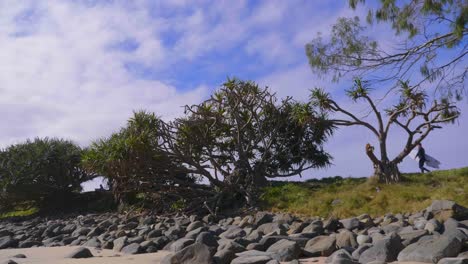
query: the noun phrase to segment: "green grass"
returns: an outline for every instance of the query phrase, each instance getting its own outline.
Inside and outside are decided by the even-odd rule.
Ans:
[[[374,179],[360,178],[348,178],[344,179],[339,177],[297,183],[277,183],[273,186],[265,189],[262,198],[266,210],[281,212],[287,212],[302,215],[327,217],[332,216],[343,218],[344,217],[356,216],[365,213],[375,216],[383,215],[387,213],[400,213],[420,211],[430,205],[432,200],[441,199],[453,200],[462,205],[468,207],[468,167],[443,171],[436,171],[425,174],[403,174],[404,179],[401,183],[389,185],[376,183]],[[376,191],[377,186],[381,191]]]
[[[30,207],[32,208],[24,209],[17,209],[7,212],[0,214],[0,219],[2,219],[12,217],[20,217],[29,216],[35,214],[39,211],[39,209],[35,207]]]

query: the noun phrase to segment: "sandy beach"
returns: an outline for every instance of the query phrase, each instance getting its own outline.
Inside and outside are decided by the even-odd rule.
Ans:
[[[10,259],[13,260],[19,264],[39,263],[48,264],[124,264],[158,264],[170,251],[159,251],[155,253],[151,253],[134,255],[127,255],[116,252],[112,250],[102,250],[93,248],[89,248],[95,257],[91,258],[78,259],[66,258],[73,250],[80,247],[76,246],[64,246],[60,247],[42,247],[18,249],[6,249],[0,250],[0,263],[3,263]],[[318,258],[301,259],[299,263],[321,264],[325,264],[325,257]],[[13,256],[19,254],[24,254],[28,258],[14,258]],[[289,262],[281,262],[285,264]]]
[[[72,259],[67,257],[72,251],[80,247],[65,246],[60,247],[42,247],[19,249],[6,249],[0,250],[0,263],[5,263],[9,259],[13,260],[19,264],[39,263],[48,264],[158,264],[166,255],[171,253],[168,251],[159,251],[155,253],[151,253],[134,255],[127,255],[116,252],[112,250],[102,250],[93,248],[89,248],[95,257],[80,259]],[[319,257],[315,258],[299,259],[300,264],[325,264],[326,257]],[[420,262],[393,262],[393,264],[401,263],[408,264],[425,264]],[[28,258],[13,258],[13,256],[19,254],[24,254]],[[280,262],[283,264],[290,263],[288,262]]]
[[[78,247],[62,246],[64,247],[43,247],[19,249],[8,249],[0,250],[0,263],[3,263],[8,260],[11,259],[20,264],[38,263],[49,264],[119,264],[123,263],[127,264],[157,264],[170,252],[166,251],[160,251],[153,253],[134,255],[126,255],[110,250],[98,250],[93,248],[89,248],[95,257],[83,259],[73,259],[65,257]],[[17,254],[24,254],[28,258],[13,258],[13,256]]]

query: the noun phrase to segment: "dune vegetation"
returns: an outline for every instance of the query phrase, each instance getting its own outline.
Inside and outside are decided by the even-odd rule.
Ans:
[[[468,167],[456,169],[435,171],[425,174],[414,173],[410,174],[403,174],[403,179],[400,183],[388,185],[379,183],[372,178],[346,178],[336,177],[317,180],[313,179],[306,182],[277,182],[273,186],[265,188],[262,197],[263,204],[267,210],[293,213],[304,215],[328,217],[330,216],[341,217],[355,216],[366,213],[375,216],[384,215],[388,213],[404,213],[420,211],[430,205],[433,200],[443,199],[452,200],[464,206],[468,206]]]

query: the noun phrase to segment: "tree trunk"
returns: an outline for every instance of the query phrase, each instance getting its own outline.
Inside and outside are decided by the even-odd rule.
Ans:
[[[398,168],[397,164],[391,163],[393,162],[389,162],[383,163],[381,161],[379,165],[374,167],[374,177],[377,177],[379,181],[380,182],[388,184],[393,183],[399,182],[401,179],[401,174]]]
[[[374,175],[380,182],[388,184],[393,183],[399,182],[401,178],[401,174],[396,163],[391,162],[386,159],[386,153],[384,159],[380,160],[379,161],[373,152],[375,148],[368,143],[366,146],[366,153],[369,158],[372,162],[374,167]]]

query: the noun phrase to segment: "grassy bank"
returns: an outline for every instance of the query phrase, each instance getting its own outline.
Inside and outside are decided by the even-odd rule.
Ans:
[[[311,180],[307,182],[293,183],[277,183],[272,187],[265,188],[262,198],[266,210],[288,212],[302,215],[347,217],[367,213],[374,216],[388,213],[413,212],[425,209],[434,199],[443,199],[454,200],[460,204],[468,207],[468,167],[457,169],[432,172],[427,174],[404,174],[404,181],[398,184],[390,185],[380,184],[366,178],[328,178],[321,180]]]

